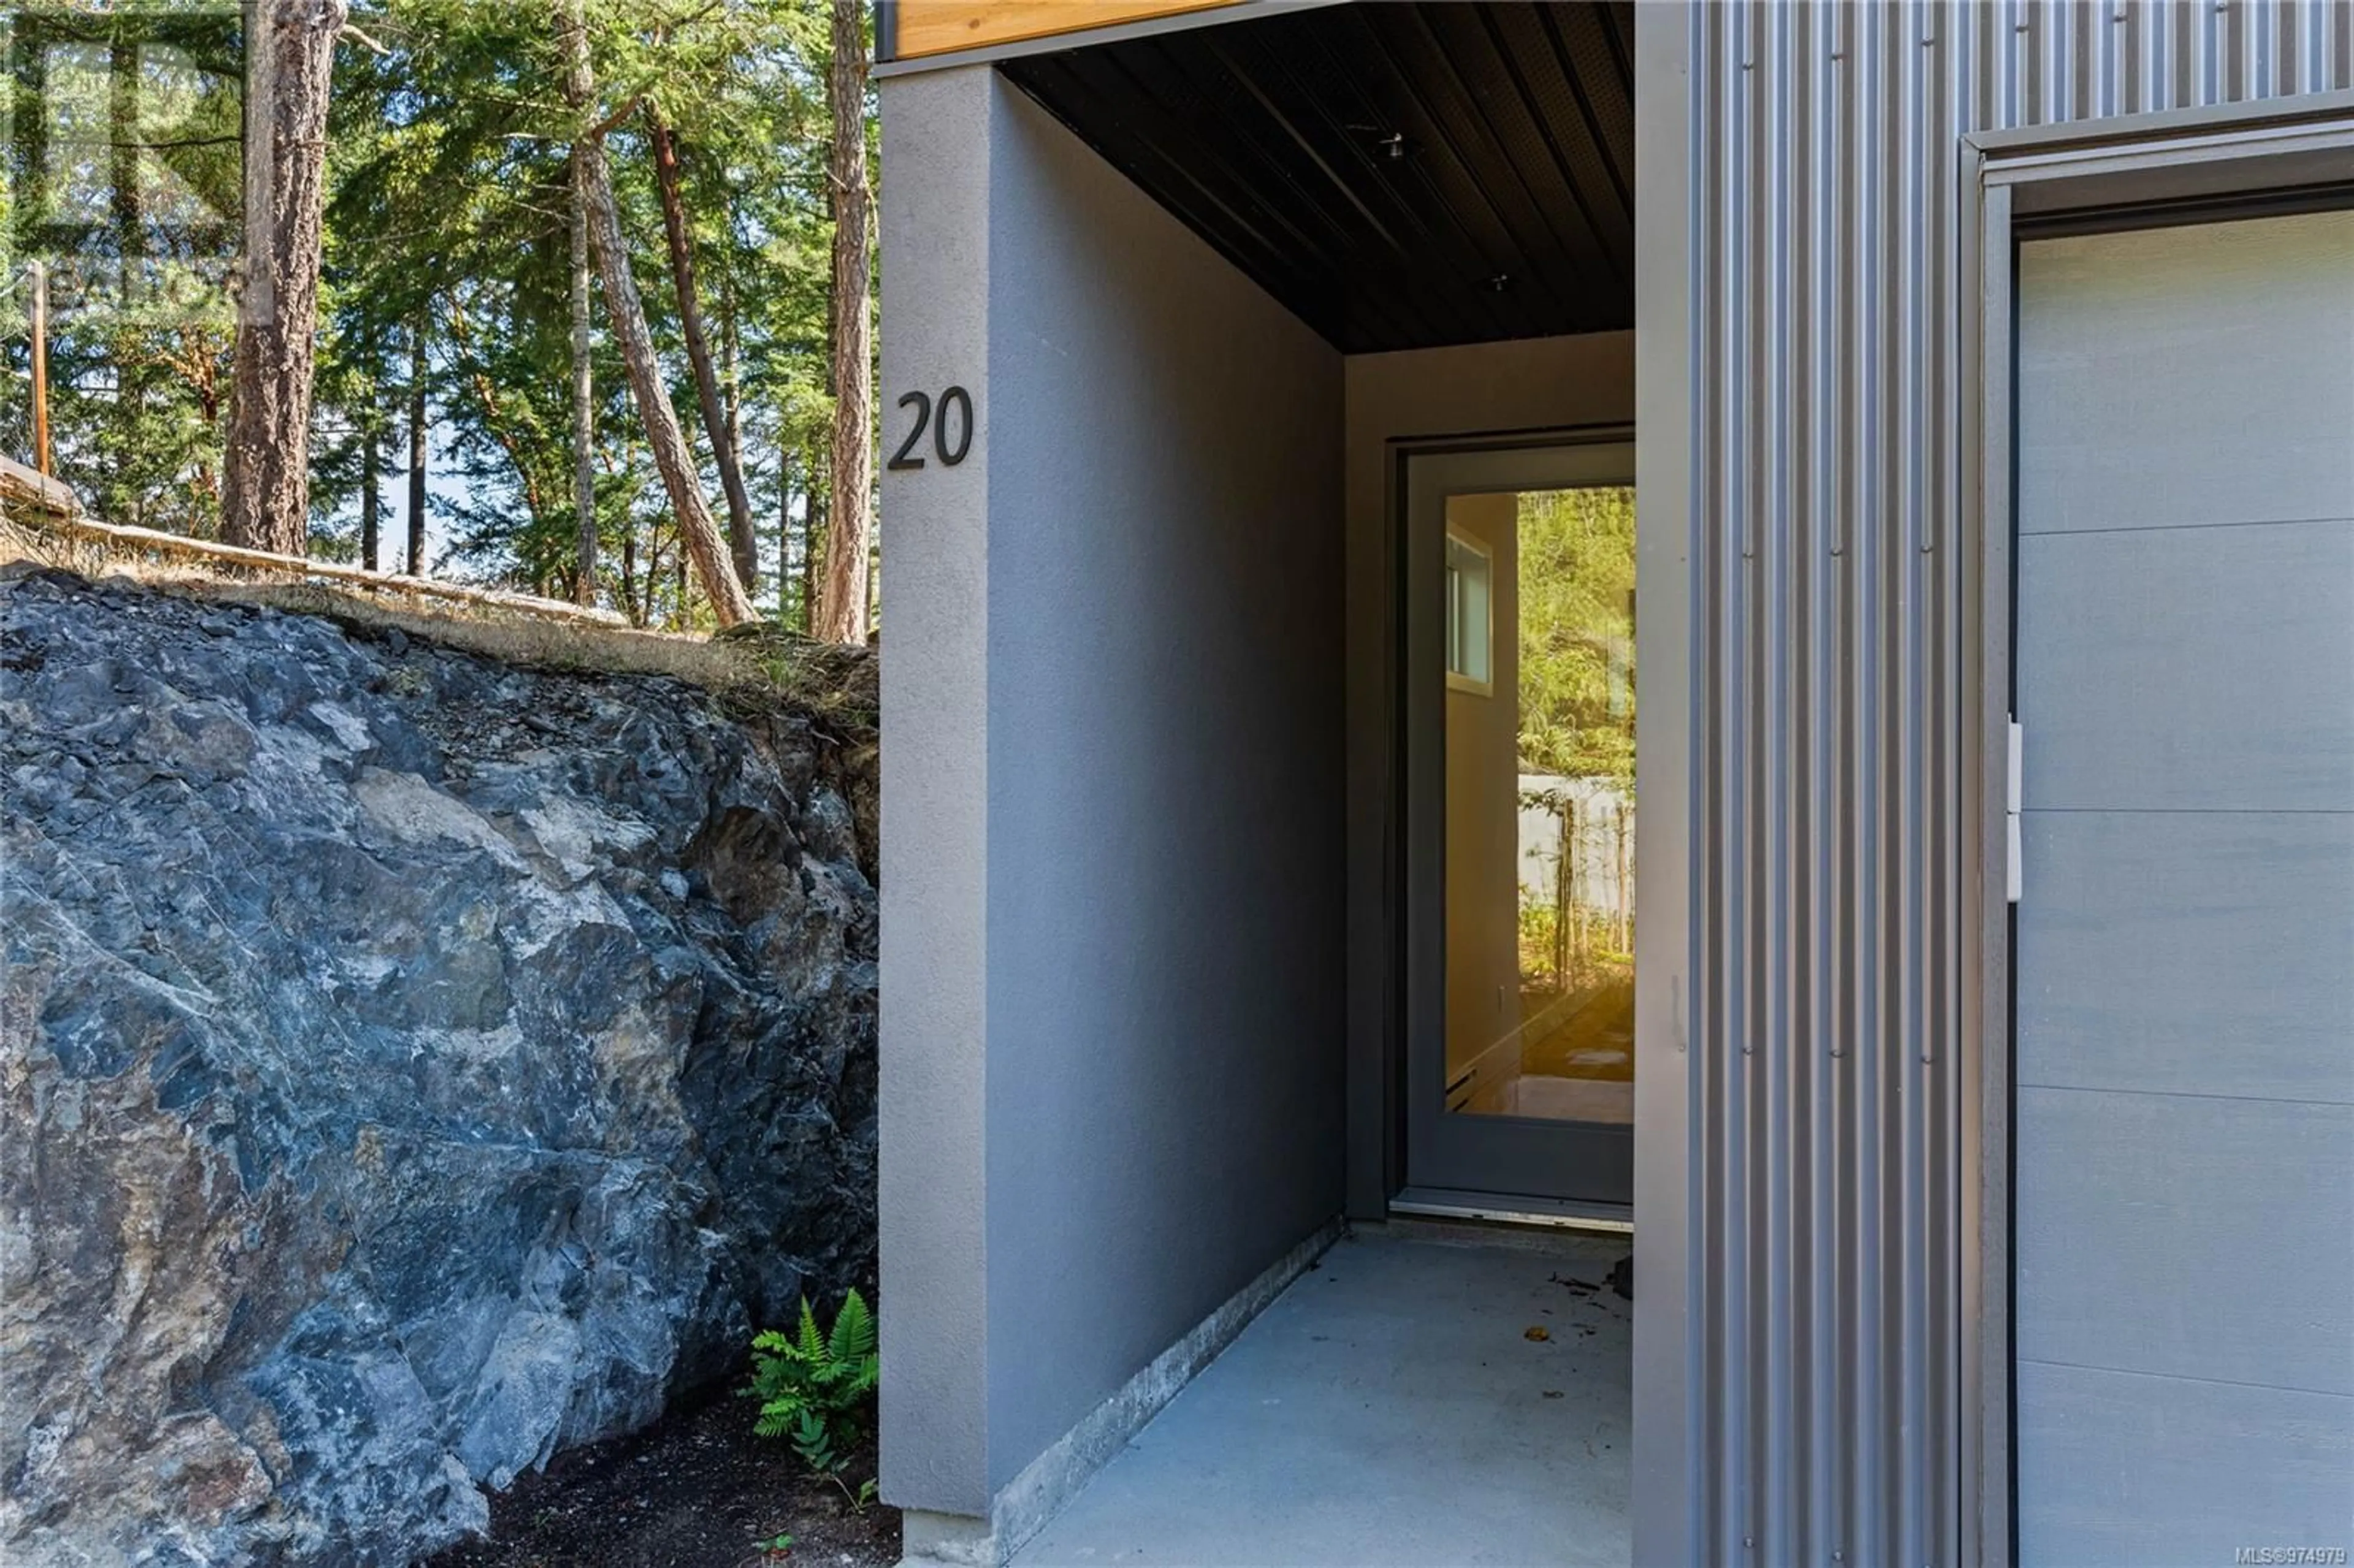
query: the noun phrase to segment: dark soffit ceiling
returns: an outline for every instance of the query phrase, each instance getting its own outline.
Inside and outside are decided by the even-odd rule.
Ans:
[[[1340,349],[1356,353],[1630,328],[1634,325],[1632,4],[1437,3],[1341,4],[1008,59],[999,69],[1101,154]]]

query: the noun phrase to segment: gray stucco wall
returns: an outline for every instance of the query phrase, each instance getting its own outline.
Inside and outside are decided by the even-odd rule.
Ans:
[[[1340,1207],[1342,1150],[1341,356],[1027,101],[1002,88],[992,201],[990,742],[990,1204],[992,1484],[998,1483]]]
[[[1024,98],[983,68],[899,79],[885,86],[885,163],[897,138],[923,146],[885,182],[885,400],[956,382],[972,389],[981,430],[964,463],[885,475],[883,524],[893,542],[885,661],[886,730],[884,1007],[885,1496],[906,1506],[976,1515],[1032,1458],[1341,1206],[1343,1148],[1341,358]],[[985,233],[986,267],[954,251]]]
[[[894,401],[907,389],[964,385],[975,391],[980,417],[964,462],[883,475],[881,522],[891,541],[883,654],[879,1067],[879,1313],[886,1371],[880,1390],[883,1496],[896,1503],[970,1515],[986,1510],[988,1317],[985,1308],[985,1053],[987,833],[987,483],[992,447],[987,413],[990,74],[984,69],[901,79],[885,86],[880,226],[887,253],[881,387],[891,449],[907,429]]]

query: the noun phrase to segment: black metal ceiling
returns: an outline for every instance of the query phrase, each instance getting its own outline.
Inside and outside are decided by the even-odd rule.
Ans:
[[[1009,59],[1000,68],[1043,106],[1338,347],[1352,353],[1628,328],[1633,325],[1633,5],[1425,2],[1335,5]]]

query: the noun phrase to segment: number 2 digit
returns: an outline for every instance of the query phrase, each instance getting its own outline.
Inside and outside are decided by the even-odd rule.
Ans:
[[[932,406],[929,395],[920,391],[911,391],[899,398],[897,406],[903,408],[914,404],[917,411],[913,425],[907,438],[885,465],[890,470],[921,469],[925,464],[924,459],[911,455],[925,433],[930,421]]]

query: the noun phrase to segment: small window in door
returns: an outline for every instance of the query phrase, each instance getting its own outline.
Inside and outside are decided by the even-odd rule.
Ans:
[[[1446,575],[1447,683],[1451,689],[1491,695],[1492,554],[1487,545],[1450,527],[1447,537]]]

